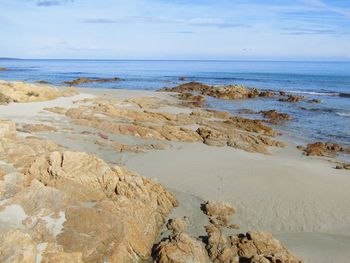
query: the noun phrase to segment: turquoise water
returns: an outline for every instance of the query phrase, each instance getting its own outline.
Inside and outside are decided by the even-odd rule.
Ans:
[[[154,90],[164,87],[174,86],[184,82],[179,80],[179,76],[186,76],[188,81],[197,81],[214,85],[241,84],[262,89],[280,90],[303,94],[311,99],[315,98],[323,100],[322,104],[310,104],[306,102],[294,103],[285,103],[279,102],[275,99],[265,98],[237,101],[226,101],[209,98],[209,107],[237,113],[242,109],[246,108],[258,111],[269,109],[274,109],[291,114],[295,119],[277,128],[285,135],[299,143],[303,143],[317,140],[338,142],[344,144],[350,145],[350,62],[301,62],[247,61],[134,61],[112,60],[0,60],[0,67],[8,67],[9,71],[0,72],[0,79],[13,80],[22,80],[32,82],[39,80],[45,80],[60,86],[65,81],[81,77],[95,77],[99,78],[114,77],[122,77],[124,81],[111,83],[93,84],[85,85],[88,87],[122,89],[141,89]],[[301,108],[315,108],[318,110],[306,110]],[[258,118],[253,115],[247,117]]]

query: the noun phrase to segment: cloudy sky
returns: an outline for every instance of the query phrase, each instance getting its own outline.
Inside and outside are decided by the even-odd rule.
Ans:
[[[350,60],[350,0],[344,0],[179,0],[29,0],[0,0],[0,57],[41,58],[91,58],[114,59],[275,59],[318,60]]]

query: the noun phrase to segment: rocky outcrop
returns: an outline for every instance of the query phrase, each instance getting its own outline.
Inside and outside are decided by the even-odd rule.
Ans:
[[[4,67],[0,67],[0,71],[8,71],[8,69]]]
[[[1,92],[0,93],[0,105],[6,105],[12,102],[13,101],[12,98],[6,95]]]
[[[338,169],[343,170],[341,169],[350,170],[350,163],[338,163],[335,168]]]
[[[27,234],[20,232],[13,236],[10,231],[4,238],[3,251],[11,251],[5,255],[1,253],[2,258],[1,262],[13,262],[14,256],[23,259],[24,254],[36,258],[40,255],[43,262],[102,262],[106,259],[110,262],[135,262],[147,260],[150,255],[152,247],[166,218],[177,203],[175,197],[159,184],[117,166],[112,167],[103,161],[87,153],[65,151],[53,143],[46,140],[33,137],[14,137],[7,133],[0,141],[0,159],[12,164],[21,173],[16,190],[11,183],[11,189],[6,188],[13,176],[2,175],[0,179],[0,190],[1,198],[6,195],[7,200],[0,205],[0,212],[9,208],[18,210],[19,216],[18,222]],[[23,248],[19,246],[11,248],[11,242],[23,243]],[[48,243],[47,248],[39,249],[41,243]],[[8,226],[9,231],[15,226],[11,221]]]
[[[72,96],[78,94],[77,90],[73,88],[61,89],[56,88],[52,86],[35,84],[28,83],[17,81],[8,82],[6,81],[0,81],[0,94],[6,97],[7,103],[12,102],[24,103],[25,102],[33,102],[51,100],[61,97],[67,97]]]
[[[340,145],[336,143],[326,142],[327,143],[320,142],[317,142],[309,144],[305,147],[301,146],[296,147],[302,151],[304,155],[309,156],[316,156],[333,157],[337,156],[339,153],[343,153],[350,154],[350,148],[348,147],[343,147]]]
[[[205,97],[200,95],[194,95],[191,93],[180,93],[178,96],[179,99],[184,101],[183,105],[188,106],[199,107],[203,107],[206,103]]]
[[[188,82],[190,83],[183,84],[176,87],[170,88],[164,88],[159,91],[186,93],[199,93],[199,94],[213,97],[221,99],[225,99],[230,100],[251,98],[262,97],[271,97],[276,95],[270,91],[266,91],[260,92],[257,88],[250,89],[240,85],[220,86],[210,86],[202,83],[196,82]]]
[[[286,95],[288,96],[284,98],[280,98],[279,101],[284,102],[294,103],[302,101],[306,99],[306,97],[297,95],[293,95],[289,94],[290,95]]]
[[[230,227],[232,230],[231,217],[236,210],[228,203],[213,201],[209,201],[202,205],[202,209],[209,219],[212,224],[205,226],[206,236],[199,239],[190,236],[183,227],[184,222],[182,218],[169,221],[168,228],[172,233],[156,245],[153,256],[156,262],[199,262],[234,263],[243,262],[266,263],[302,263],[303,261],[289,252],[278,240],[274,239],[271,234],[263,232],[251,232],[228,235]]]
[[[83,78],[78,78],[71,81],[66,81],[63,83],[70,85],[77,85],[89,83],[105,83],[110,82],[121,81],[122,79],[117,77],[111,78],[89,78],[81,77]]]

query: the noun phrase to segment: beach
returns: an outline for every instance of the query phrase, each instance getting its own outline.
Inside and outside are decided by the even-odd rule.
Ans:
[[[47,139],[71,151],[80,151],[95,155],[110,164],[121,166],[161,184],[178,198],[179,206],[172,211],[168,218],[185,216],[190,218],[189,234],[195,236],[205,235],[204,226],[209,223],[198,207],[209,200],[223,201],[230,204],[237,210],[232,220],[240,226],[238,232],[255,231],[265,231],[271,233],[294,254],[298,256],[306,262],[346,262],[349,257],[350,245],[350,200],[349,195],[350,179],[348,170],[335,169],[336,162],[329,159],[305,156],[296,147],[295,143],[282,136],[275,138],[283,142],[284,146],[270,147],[263,144],[258,148],[237,143],[235,147],[203,144],[191,131],[197,129],[202,119],[196,124],[181,119],[171,120],[173,115],[166,116],[167,120],[190,130],[183,135],[184,130],[173,130],[175,126],[163,133],[162,129],[151,137],[147,134],[134,136],[118,127],[118,132],[112,127],[93,122],[89,119],[81,118],[92,105],[107,107],[105,113],[111,118],[130,116],[139,123],[157,121],[160,113],[185,115],[197,110],[188,106],[179,105],[180,101],[170,92],[141,91],[81,88],[78,94],[47,101],[9,104],[0,106],[0,119],[7,119],[16,123],[19,137],[24,137],[33,135]],[[107,102],[112,99],[119,102],[122,110],[108,109]],[[57,112],[63,109],[80,109],[84,111],[63,115]],[[44,125],[42,129],[25,129],[27,124]],[[142,112],[146,113],[141,120],[135,112]],[[99,113],[95,113],[96,118],[105,118]],[[166,136],[170,131],[173,137]],[[56,128],[51,130],[47,126]]]

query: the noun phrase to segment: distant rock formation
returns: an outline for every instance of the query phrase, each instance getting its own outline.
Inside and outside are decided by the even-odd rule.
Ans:
[[[350,154],[350,148],[348,147],[344,147],[336,143],[326,142],[327,143],[321,142],[317,142],[309,144],[306,147],[302,146],[298,146],[297,148],[302,151],[304,155],[311,156],[316,156],[333,157],[337,156],[339,153],[343,153]]]
[[[78,78],[71,81],[66,81],[63,83],[70,85],[77,85],[89,83],[103,83],[112,82],[121,81],[122,79],[117,77],[111,78],[89,78],[81,77],[83,78]]]

